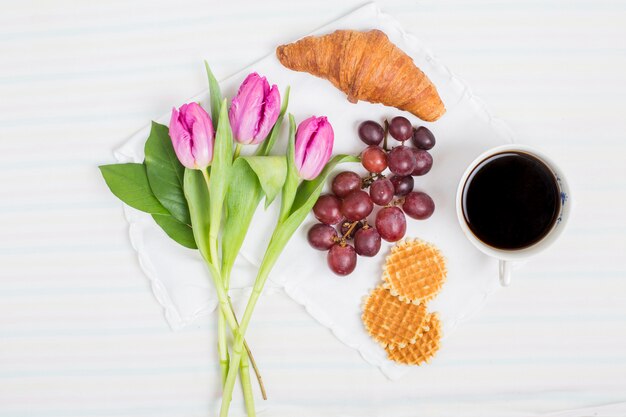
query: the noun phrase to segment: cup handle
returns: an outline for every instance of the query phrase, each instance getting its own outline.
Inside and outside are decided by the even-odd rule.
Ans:
[[[499,278],[501,286],[505,287],[510,285],[511,279],[511,263],[503,260],[499,260]]]

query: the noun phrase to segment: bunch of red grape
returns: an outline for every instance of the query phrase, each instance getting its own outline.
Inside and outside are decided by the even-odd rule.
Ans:
[[[373,257],[380,251],[381,239],[390,242],[395,242],[403,238],[406,232],[406,221],[405,214],[415,219],[422,220],[431,217],[435,207],[433,200],[426,193],[414,191],[414,176],[422,176],[429,172],[434,160],[428,151],[435,146],[435,138],[431,131],[425,127],[414,128],[407,118],[395,117],[383,127],[375,121],[366,121],[360,124],[358,131],[359,137],[368,146],[361,152],[361,162],[369,174],[363,177],[353,171],[344,171],[335,176],[332,182],[332,193],[321,195],[313,208],[313,212],[319,223],[312,226],[308,233],[308,241],[313,248],[328,252],[327,261],[331,270],[338,275],[348,275],[356,268],[357,255]],[[391,149],[387,149],[387,133],[401,143]],[[376,212],[374,225],[369,224],[367,218],[373,211],[375,205],[382,207]],[[404,145],[410,139],[415,147]],[[392,174],[385,175],[387,168]]]

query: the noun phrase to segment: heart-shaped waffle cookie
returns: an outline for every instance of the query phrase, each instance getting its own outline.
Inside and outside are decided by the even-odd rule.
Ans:
[[[428,363],[439,349],[441,336],[441,324],[436,312],[428,315],[421,335],[414,343],[408,344],[402,347],[398,346],[390,345],[385,348],[389,359],[403,364],[412,365],[419,365],[423,363]]]
[[[400,298],[400,300],[415,303],[424,303],[435,297],[444,283],[447,272],[445,260],[440,251],[433,245],[418,239],[407,239],[394,246],[386,259],[383,272],[384,287],[390,290],[391,294]]]
[[[390,345],[402,347],[415,342],[421,335],[425,321],[428,316],[425,305],[405,302],[392,295],[389,291],[380,285],[371,292],[365,303],[362,320],[369,334],[384,347]]]

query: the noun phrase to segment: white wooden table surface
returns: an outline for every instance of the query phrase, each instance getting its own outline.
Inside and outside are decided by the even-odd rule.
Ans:
[[[300,36],[362,4],[358,1],[318,0],[314,2],[248,1],[5,1],[0,2],[0,417],[110,417],[208,416],[219,396],[214,346],[215,323],[210,319],[182,332],[171,333],[130,248],[121,205],[107,190],[95,166],[113,161],[111,151],[139,127],[205,87],[202,59],[207,58],[221,78],[273,51],[275,46]],[[513,287],[497,292],[482,312],[447,340],[434,363],[392,383],[282,294],[264,296],[247,336],[262,367],[272,401],[259,405],[263,416],[597,416],[626,416],[626,1],[583,1],[409,0],[380,2],[382,8],[427,42],[444,63],[465,79],[496,115],[509,123],[520,142],[539,147],[557,158],[570,178],[576,211],[567,231],[556,246],[515,271]]]

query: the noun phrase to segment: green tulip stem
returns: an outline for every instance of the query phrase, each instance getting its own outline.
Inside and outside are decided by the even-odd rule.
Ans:
[[[249,359],[249,363],[252,367],[255,373],[262,396],[264,400],[268,400],[267,394],[261,374],[257,364],[251,352],[247,343],[244,338],[244,346],[246,353],[247,359]],[[227,273],[224,269],[223,272],[224,281],[229,285],[230,279],[230,269]],[[229,298],[230,309],[234,312],[234,310],[230,297]],[[242,369],[243,367],[243,362],[244,358],[242,356]],[[237,322],[238,327],[240,322]],[[235,320],[237,320],[236,315],[235,316]]]
[[[256,413],[254,399],[250,377],[249,360],[248,356],[244,354],[242,356],[240,368],[240,376],[244,400],[246,411],[248,417],[255,417]]]
[[[207,262],[207,264],[214,279],[215,286],[217,291],[220,309],[220,314],[224,316],[232,331],[236,339],[239,335],[239,326],[229,298],[226,294],[222,285],[221,273],[215,266]],[[242,385],[244,393],[244,399],[246,403],[246,408],[249,413],[250,407],[250,403],[254,409],[253,403],[252,390],[250,384],[250,379],[248,373],[247,378],[242,378]],[[249,358],[250,352],[247,343],[243,342],[246,346],[243,355]],[[230,370],[229,364],[226,362],[226,367],[224,372],[228,375]],[[258,373],[257,377],[260,386],[263,386],[262,379]],[[242,353],[240,356],[236,369],[240,369]],[[255,413],[247,415],[250,417],[254,417]],[[222,359],[220,356],[220,367],[222,363]],[[249,368],[242,371],[249,372]],[[224,330],[224,341],[226,340]],[[218,347],[220,345],[218,340]]]
[[[226,333],[225,313],[220,309],[218,312],[218,352],[222,384],[224,384],[228,370],[228,351]],[[210,258],[209,263],[215,265],[217,260],[217,244],[216,239],[210,238],[209,244],[210,254]],[[210,174],[208,173],[208,169],[201,170],[207,187],[210,194]],[[224,286],[225,292],[227,295],[227,286]],[[216,288],[217,286],[217,280],[216,278]]]
[[[218,253],[217,246],[218,248],[217,241],[218,233],[211,230],[209,232],[209,242],[210,258],[209,262],[215,265],[219,265]],[[207,189],[210,196],[210,175],[207,168],[201,170],[206,183]]]
[[[242,147],[243,146],[239,143],[237,143],[235,148],[233,157],[233,161],[237,159],[239,157]]]
[[[250,363],[256,376],[263,400],[267,400],[267,395],[261,374],[246,342],[244,341],[245,354],[242,356],[240,370],[240,375],[245,404],[248,417],[254,417],[255,415],[254,397],[252,391],[250,379]],[[222,268],[222,277],[225,287],[226,292],[228,292],[230,281],[231,268],[228,269]],[[225,366],[222,366],[222,362],[220,359],[220,365],[222,373],[222,387],[224,386],[228,370],[228,357]],[[231,309],[234,313],[234,310],[230,296],[228,300]]]
[[[228,370],[228,355],[227,338],[225,322],[226,321],[224,311],[218,310],[218,352],[220,364],[220,370],[222,387],[224,386]],[[226,276],[222,275],[222,280],[226,294],[228,294],[229,284]],[[234,315],[234,310],[229,298],[228,296],[229,306]]]
[[[210,190],[209,186],[210,182],[210,176],[209,172],[208,167],[206,168],[199,171],[201,171],[208,189]]]
[[[219,268],[214,265],[219,265],[219,260],[217,250],[217,238],[213,233],[209,233],[209,241],[210,255],[207,264],[213,278],[218,297],[220,308],[218,315],[218,351],[220,366],[222,384],[224,385],[229,371],[229,358],[227,344],[226,330],[225,321],[229,325],[235,337],[239,334],[239,326],[228,292],[230,276],[223,276]],[[241,380],[248,417],[255,417],[254,402],[249,374],[249,362],[253,363],[259,385],[263,393],[265,393],[264,385],[253,358],[249,360],[251,353],[248,346],[244,340],[245,348],[245,359],[237,364],[237,369],[241,370]],[[207,169],[201,170],[208,190],[210,190],[210,176]],[[246,365],[240,369],[240,364]]]
[[[218,353],[220,365],[221,380],[222,386],[225,384],[226,377],[228,372],[228,361],[229,359],[227,342],[226,325],[226,320],[224,312],[220,309],[218,311]],[[228,295],[228,287],[226,284],[225,291]],[[229,306],[232,311],[232,306],[229,298]],[[233,313],[234,316],[234,310]]]
[[[228,371],[228,351],[226,337],[226,328],[225,317],[222,311],[218,311],[218,351],[220,367],[220,370],[222,385],[224,385]]]
[[[224,388],[220,413],[220,417],[227,417],[235,382],[237,375],[236,369],[238,369],[241,363],[244,343],[244,337],[257,302],[269,275],[280,254],[291,236],[293,232],[279,224],[276,229],[272,237],[257,275],[253,289],[248,302],[234,342],[230,359],[229,369]]]

